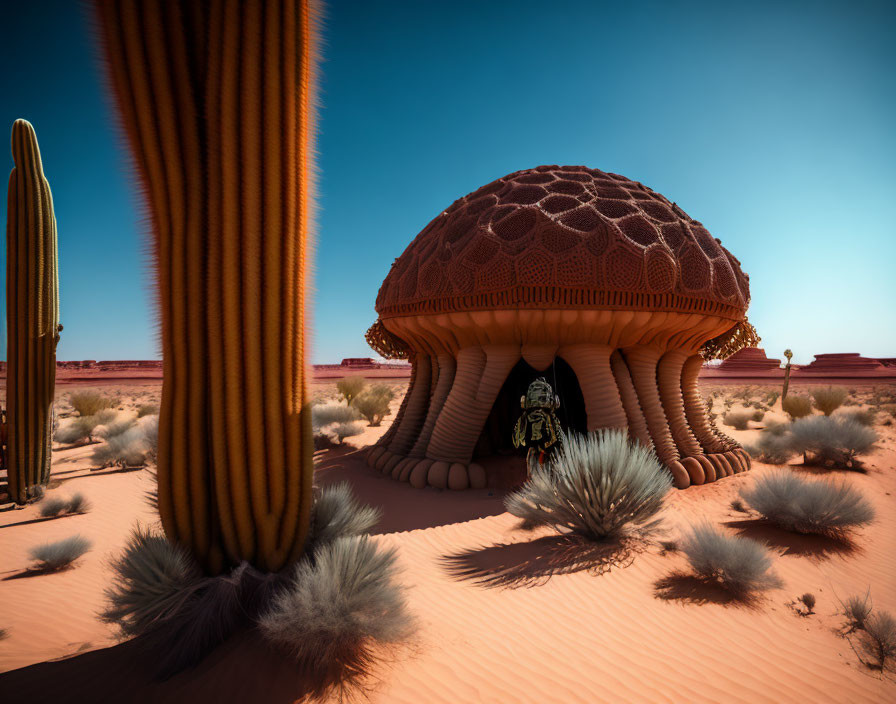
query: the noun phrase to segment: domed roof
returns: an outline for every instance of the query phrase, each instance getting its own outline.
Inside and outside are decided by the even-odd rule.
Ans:
[[[740,263],[699,223],[658,193],[623,176],[581,166],[552,165],[515,172],[497,180],[460,199],[430,222],[394,263],[379,292],[375,308],[382,318],[404,315],[509,308],[604,308],[708,313],[741,321],[749,302],[748,276],[741,271]]]

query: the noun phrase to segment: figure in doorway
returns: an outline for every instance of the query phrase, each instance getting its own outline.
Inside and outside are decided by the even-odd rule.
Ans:
[[[559,398],[555,395],[551,385],[541,376],[529,385],[526,395],[521,398],[522,414],[514,426],[513,443],[516,448],[527,447],[527,465],[530,476],[536,468],[546,465],[561,439],[561,427],[555,411],[560,405]]]

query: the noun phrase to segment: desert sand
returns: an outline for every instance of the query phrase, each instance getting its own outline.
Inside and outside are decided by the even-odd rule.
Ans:
[[[844,634],[839,600],[870,590],[875,608],[896,611],[896,425],[876,426],[881,438],[861,472],[800,469],[794,471],[833,474],[861,490],[877,510],[877,520],[846,544],[825,538],[800,536],[765,526],[728,506],[740,488],[775,468],[755,462],[753,470],[708,485],[670,492],[665,513],[665,539],[676,539],[685,526],[704,520],[767,543],[776,554],[775,570],[784,583],[748,604],[732,601],[725,592],[689,577],[685,557],[651,544],[610,560],[605,552],[577,549],[550,530],[522,531],[501,504],[509,480],[479,491],[418,490],[366,467],[363,450],[386,431],[401,399],[397,396],[388,420],[337,447],[316,452],[318,483],[349,481],[360,500],[384,509],[376,540],[396,549],[409,604],[420,628],[410,645],[384,655],[371,674],[367,695],[372,703],[562,702],[896,702],[896,676],[863,665],[856,637]],[[82,492],[94,506],[88,514],[39,521],[37,506],[0,513],[0,626],[9,633],[0,643],[0,682],[4,702],[237,701],[293,702],[305,693],[299,668],[248,634],[228,642],[196,667],[160,684],[152,681],[138,641],[119,644],[114,628],[97,619],[110,575],[108,560],[121,550],[132,526],[157,520],[144,497],[152,482],[147,470],[91,470],[91,446],[56,451],[49,496]],[[79,533],[93,541],[93,549],[67,571],[23,578],[29,547]],[[105,388],[122,397],[124,408],[158,397],[159,385]],[[807,591],[818,597],[814,615],[802,616],[790,604]],[[742,442],[755,436],[761,424],[751,423],[752,430],[721,429]],[[316,396],[335,395],[332,384],[314,384]],[[767,419],[780,415],[780,400]]]

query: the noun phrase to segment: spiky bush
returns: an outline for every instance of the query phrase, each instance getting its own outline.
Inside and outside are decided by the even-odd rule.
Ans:
[[[49,572],[58,571],[71,565],[91,548],[92,542],[78,534],[66,539],[34,547],[28,552],[33,562],[32,571]]]
[[[97,427],[98,423],[95,416],[87,416],[75,418],[59,428],[54,435],[54,439],[57,443],[68,445],[83,442],[88,442],[92,441],[93,430]]]
[[[410,636],[413,626],[402,590],[396,583],[395,549],[379,550],[367,536],[340,537],[322,545],[312,559],[304,558],[293,568],[289,583],[275,596],[270,608],[259,619],[259,627],[266,638],[289,652],[301,663],[319,676],[344,683],[362,677],[373,656],[372,647],[397,644]]]
[[[73,494],[68,500],[61,497],[49,497],[41,501],[39,512],[41,517],[46,518],[59,517],[65,515],[85,513],[90,510],[91,506],[89,501],[80,492]]]
[[[352,405],[368,422],[370,426],[379,426],[384,418],[390,411],[390,403],[393,397],[393,392],[391,388],[383,384],[373,386],[357,395],[352,401]]]
[[[355,421],[347,423],[335,423],[327,429],[340,445],[345,438],[361,434],[364,430],[363,426],[360,422]]]
[[[104,443],[95,449],[91,458],[102,467],[116,465],[124,467],[135,467],[143,465],[146,461],[148,450],[144,428],[132,424],[127,430],[107,438]]]
[[[380,509],[358,503],[348,483],[343,482],[323,488],[317,492],[313,506],[311,526],[306,544],[313,550],[319,546],[339,538],[356,536],[368,533],[380,520],[382,513]]]
[[[825,416],[814,416],[801,419],[793,423],[790,430],[791,447],[795,452],[803,454],[807,463],[844,468],[856,468],[858,456],[869,453],[877,439],[875,431],[854,421]]]
[[[871,522],[874,517],[874,510],[861,493],[846,484],[824,480],[804,479],[790,472],[780,472],[759,477],[751,488],[741,490],[740,495],[746,503],[766,519],[785,529],[802,533],[814,533],[832,536],[840,536],[850,529]]]
[[[505,498],[505,506],[510,513],[522,519],[525,525],[551,525],[558,529],[563,528],[597,541],[620,535],[630,530],[649,531],[659,523],[657,516],[663,506],[664,498],[672,485],[671,478],[651,450],[631,441],[625,432],[617,430],[601,430],[583,435],[572,433],[563,435],[561,447],[548,467],[536,469],[527,483],[518,491]]]
[[[159,415],[159,406],[154,404],[146,404],[138,407],[137,412],[137,417],[140,418],[150,415]]]
[[[873,427],[877,419],[877,412],[870,408],[868,409],[853,409],[846,411],[839,412],[833,417],[847,421],[851,421],[867,427]]]
[[[146,417],[141,422],[141,426],[143,431],[146,450],[146,460],[155,462],[157,456],[158,444],[158,437],[159,419],[158,415],[151,415]]]
[[[815,612],[813,610],[816,603],[816,597],[811,593],[804,593],[799,599],[801,603],[805,605],[807,610],[807,614],[811,614]]]
[[[702,579],[718,583],[733,594],[740,597],[747,596],[756,591],[778,586],[781,582],[771,571],[772,562],[769,552],[758,542],[744,537],[727,535],[708,525],[695,526],[683,542],[681,548],[695,573]]]
[[[105,409],[110,409],[113,405],[112,400],[98,393],[89,391],[75,392],[69,395],[69,403],[78,414],[82,417],[92,416]]]
[[[328,402],[312,407],[312,427],[315,432],[335,423],[347,423],[359,420],[360,416],[354,407],[338,402]]]
[[[843,404],[847,397],[847,390],[841,387],[834,387],[830,386],[825,388],[817,388],[812,391],[812,396],[815,407],[819,409],[825,416],[829,416],[838,408]]]
[[[347,404],[351,404],[352,400],[360,394],[368,384],[362,376],[350,376],[338,380],[336,384],[337,389]]]
[[[759,408],[752,413],[751,418],[754,422],[761,422],[765,416],[766,410],[762,408]]]
[[[760,462],[768,464],[781,465],[785,464],[796,454],[792,448],[792,442],[786,427],[782,425],[778,425],[765,429],[759,436],[755,444],[745,445],[745,448],[753,458]]]
[[[129,637],[146,633],[177,611],[182,606],[184,598],[183,590],[202,581],[202,574],[195,562],[183,548],[170,542],[162,535],[147,529],[138,527],[132,533],[122,554],[110,563],[114,576],[112,583],[105,591],[107,606],[101,616],[104,621],[117,624],[124,635]]]
[[[780,392],[775,390],[767,392],[766,397],[766,402],[769,407],[773,406],[777,401],[780,396]]]
[[[782,410],[785,412],[794,420],[809,416],[812,412],[812,405],[810,399],[804,396],[790,394],[782,399]]]
[[[744,430],[748,429],[748,422],[752,417],[752,413],[744,411],[730,411],[723,416],[723,422],[729,426],[739,430]]]
[[[865,628],[865,624],[872,610],[870,591],[863,596],[853,596],[849,598],[842,604],[843,608],[843,613],[849,624],[851,630],[860,630]]]
[[[97,428],[95,432],[100,437],[107,440],[122,434],[134,427],[136,423],[136,419],[129,417],[117,418],[109,423]]]
[[[881,670],[885,668],[887,661],[896,655],[896,619],[889,613],[884,611],[876,612],[868,617],[864,624],[864,628],[861,638],[862,645],[866,652],[876,659]]]

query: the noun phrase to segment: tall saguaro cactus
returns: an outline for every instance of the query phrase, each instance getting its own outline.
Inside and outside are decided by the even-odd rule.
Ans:
[[[305,301],[311,207],[316,8],[309,0],[209,0],[199,3],[158,0],[94,0],[110,79],[151,212],[164,370],[158,453],[159,511],[168,538],[188,547],[212,574],[244,560],[264,570],[278,570],[301,555],[311,516],[312,448],[305,362]]]
[[[44,175],[37,139],[32,125],[24,120],[16,120],[12,129],[12,152],[15,165],[10,175],[8,194],[7,223],[7,298],[8,350],[7,380],[8,432],[7,461],[9,492],[12,499],[21,504],[32,498],[35,486],[47,484],[50,475],[52,418],[55,383],[55,350],[58,339],[59,323],[57,236],[51,191]]]

